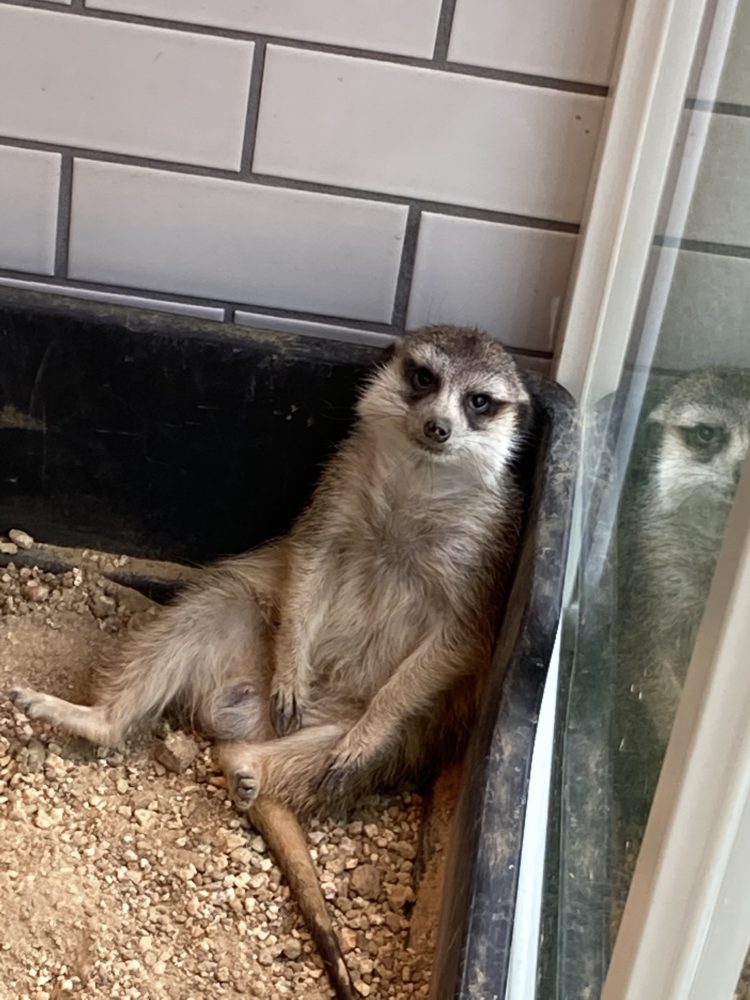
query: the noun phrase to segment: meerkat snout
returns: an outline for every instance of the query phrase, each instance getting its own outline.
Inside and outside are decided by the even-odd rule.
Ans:
[[[424,428],[424,435],[429,441],[441,444],[445,443],[450,438],[452,430],[451,420],[448,417],[430,417],[425,421]]]

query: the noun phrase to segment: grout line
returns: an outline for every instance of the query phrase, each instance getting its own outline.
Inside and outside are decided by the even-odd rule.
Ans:
[[[63,154],[61,161],[56,236],[55,264],[53,278],[67,277],[71,211],[73,172],[73,157],[69,154]]]
[[[386,334],[394,334],[393,324],[335,316],[297,311],[286,308],[270,307],[244,303],[231,303],[230,308],[235,312],[247,312],[270,317],[306,321],[323,324],[335,327],[347,326],[365,332],[370,332]]]
[[[454,16],[455,12],[456,0],[442,0],[441,9],[436,34],[435,44],[433,54],[433,61],[441,63],[446,63],[448,58],[448,51]]]
[[[537,88],[601,98],[606,98],[609,94],[608,86],[590,84],[541,75],[476,66],[468,63],[448,62],[440,64],[427,63],[425,68],[431,68],[435,71],[476,78],[492,80]]]
[[[514,355],[522,357],[535,358],[550,360],[554,360],[554,350],[536,350],[529,348],[514,346],[506,346],[507,350]]]
[[[402,196],[297,179],[256,174],[241,178],[236,170],[204,167],[124,154],[119,154],[32,140],[21,140],[0,135],[0,144],[15,148],[34,149],[72,155],[77,158],[100,162],[152,169],[179,174],[231,181],[263,187],[272,187],[371,202],[403,206],[410,204],[429,212],[469,219],[577,235],[579,224],[550,219],[407,196]]]
[[[0,0],[0,5],[18,6],[30,9],[53,11],[65,15],[81,16],[101,20],[160,28],[171,31],[269,44],[413,67],[454,74],[599,97],[607,97],[608,87],[529,73],[523,73],[461,63],[436,62],[435,59],[364,49],[358,47],[310,41],[262,33],[175,21],[147,16],[99,10],[87,7],[63,7],[53,4],[42,4],[37,0]],[[445,0],[447,5],[453,0]]]
[[[24,7],[28,9],[41,10],[64,14],[68,14],[72,11],[80,12],[84,12],[83,0],[72,0],[73,5],[62,5],[51,0],[0,0],[0,5],[5,6],[13,6]]]
[[[685,105],[688,110],[695,110],[736,117],[750,117],[750,106],[726,102],[695,99],[688,99]]]
[[[678,237],[662,236],[656,236],[654,242],[657,246],[691,252],[697,252],[709,255],[746,259],[750,258],[750,246],[726,244],[696,239],[686,239]]]
[[[401,331],[405,328],[406,317],[410,295],[421,217],[421,209],[415,205],[410,205],[408,211],[405,227],[400,266],[394,299],[394,305],[391,324]]]
[[[243,144],[240,165],[240,174],[244,177],[248,176],[252,169],[258,123],[266,49],[266,43],[258,40],[255,45],[249,92]]]
[[[294,178],[278,177],[254,173],[248,181],[261,186],[278,187],[333,195],[403,206],[407,204],[428,212],[459,217],[477,221],[485,221],[511,225],[526,228],[534,228],[576,235],[580,229],[579,224],[457,204],[404,195],[398,195],[306,181]]]
[[[238,170],[227,167],[214,167],[191,163],[184,163],[152,157],[57,143],[40,140],[0,135],[0,144],[11,147],[35,149],[60,153],[69,153],[76,157],[101,162],[107,162],[195,175],[200,176],[237,180],[239,176]]]

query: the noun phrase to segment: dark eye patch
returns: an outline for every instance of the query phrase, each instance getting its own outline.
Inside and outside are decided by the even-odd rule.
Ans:
[[[417,367],[414,372],[411,379],[413,388],[423,390],[431,388],[435,381],[435,377],[431,371],[425,367]]]
[[[439,391],[441,383],[440,377],[428,366],[420,364],[410,358],[404,360],[403,373],[408,389],[408,398],[415,399],[423,398]]]
[[[731,435],[725,426],[701,423],[691,426],[679,427],[678,430],[683,440],[699,460],[708,461],[721,452],[726,448]]]

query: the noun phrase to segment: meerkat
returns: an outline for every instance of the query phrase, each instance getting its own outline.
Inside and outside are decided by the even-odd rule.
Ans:
[[[726,523],[750,440],[750,370],[714,368],[700,370],[681,378],[647,417],[647,429],[653,442],[646,460],[645,483],[625,498],[620,523],[619,598],[620,603],[615,714],[615,740],[624,752],[615,756],[615,778],[632,841],[637,840],[645,824],[710,587]]]
[[[523,502],[512,469],[531,416],[531,394],[511,357],[498,342],[475,330],[435,327],[399,338],[372,374],[359,399],[355,425],[325,469],[310,503],[285,537],[210,569],[150,626],[127,642],[117,669],[102,676],[93,706],[75,705],[41,692],[15,688],[9,696],[29,717],[51,723],[98,744],[117,745],[134,722],[159,715],[171,702],[183,705],[200,728],[218,742],[218,757],[235,803],[264,834],[296,893],[338,997],[354,995],[297,820],[332,803],[349,805],[361,795],[426,772],[439,758],[458,751],[465,742],[487,675],[520,526]]]
[[[658,650],[661,676],[672,691],[671,703],[679,696],[709,589],[724,529],[750,441],[750,371],[722,368],[700,370],[680,380],[663,401],[648,415],[648,423],[657,431],[658,441],[639,510],[625,512],[626,530],[633,534],[632,565],[624,567],[626,573],[637,576],[638,589],[630,588],[629,605],[643,642]],[[646,637],[641,624],[648,620]]]

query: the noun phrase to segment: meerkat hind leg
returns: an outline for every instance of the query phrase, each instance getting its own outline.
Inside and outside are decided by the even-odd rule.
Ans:
[[[115,659],[98,679],[93,707],[75,705],[55,696],[23,688],[11,689],[9,696],[30,718],[45,721],[93,743],[119,745],[132,725],[158,717],[171,703],[184,707],[192,718],[211,723],[211,711],[220,725],[219,735],[262,738],[267,734],[262,706],[267,705],[270,646],[270,627],[252,589],[254,561],[249,557],[210,572],[203,587],[194,586],[161,611],[157,618],[141,631],[126,635]],[[257,693],[254,704],[250,706],[251,694]],[[243,714],[248,724],[242,727]]]
[[[37,720],[52,724],[76,736],[80,736],[95,744],[113,745],[119,742],[121,734],[108,718],[103,707],[78,705],[52,695],[26,688],[13,688],[8,693],[11,701],[32,720]]]
[[[246,811],[251,808],[259,794],[269,795],[296,809],[304,811],[314,803],[317,788],[330,762],[331,752],[346,731],[346,727],[336,722],[306,727],[288,736],[258,743],[236,742],[221,744],[218,749],[218,761],[225,774],[233,801],[239,810]]]

